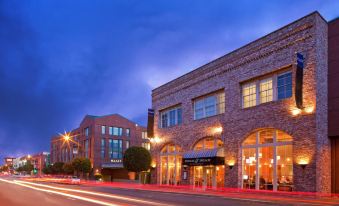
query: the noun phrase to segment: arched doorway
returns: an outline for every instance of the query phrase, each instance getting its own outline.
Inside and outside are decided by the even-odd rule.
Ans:
[[[224,174],[225,176],[224,167],[224,157],[223,142],[221,139],[213,137],[207,137],[200,140],[194,144],[193,148],[193,152],[188,152],[190,153],[185,154],[185,159],[187,156],[189,161],[189,156],[195,156],[194,163],[190,165],[192,165],[191,169],[193,173],[193,181],[195,187],[205,187],[209,188],[224,187]]]
[[[170,185],[179,185],[181,181],[181,174],[182,154],[181,156],[182,151],[181,147],[174,144],[166,144],[162,149],[160,153],[160,159],[161,165],[160,170],[160,182],[161,184]]]
[[[262,129],[254,132],[249,135],[242,144],[242,188],[246,189],[290,191],[293,191],[293,161],[292,148],[293,138],[284,132],[276,129]]]

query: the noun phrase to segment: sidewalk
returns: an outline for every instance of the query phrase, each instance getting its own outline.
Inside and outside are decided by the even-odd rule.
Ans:
[[[266,201],[277,201],[281,202],[288,201],[300,202],[301,203],[335,205],[339,205],[339,194],[329,194],[309,192],[282,192],[264,191],[248,190],[233,188],[208,189],[198,188],[193,188],[193,186],[164,186],[158,185],[127,183],[111,183],[101,182],[87,181],[82,183],[82,185],[89,186],[106,187],[123,189],[134,190],[152,191],[157,192],[174,193],[195,195],[216,196],[235,199],[246,199]]]

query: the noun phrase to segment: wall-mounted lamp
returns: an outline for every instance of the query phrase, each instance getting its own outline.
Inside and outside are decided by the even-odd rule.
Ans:
[[[161,142],[161,139],[160,138],[156,136],[157,137],[150,138],[150,141],[153,143],[157,143]]]
[[[301,168],[304,170],[306,168],[307,164],[300,164]]]
[[[223,129],[220,125],[219,127],[217,127],[213,128],[213,132],[216,133],[222,133]]]
[[[304,169],[305,169],[308,164],[308,161],[303,159],[298,162],[298,163],[304,171]]]
[[[230,160],[229,159],[228,164],[229,169],[233,169],[234,165],[235,165],[235,161],[234,160]]]

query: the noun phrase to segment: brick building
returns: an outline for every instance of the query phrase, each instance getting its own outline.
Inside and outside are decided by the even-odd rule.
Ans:
[[[189,184],[195,187],[226,187],[280,191],[308,191],[331,192],[331,146],[328,132],[328,24],[318,12],[314,12],[234,51],[194,70],[157,88],[152,91],[152,106],[155,116],[154,137],[152,141],[153,170],[152,181],[161,184]],[[297,57],[301,62],[297,67]]]
[[[69,162],[76,157],[85,157],[90,159],[92,163],[93,173],[101,173],[106,181],[111,181],[119,179],[128,179],[128,172],[123,167],[122,160],[124,151],[131,146],[142,146],[150,150],[150,144],[148,138],[147,140],[146,128],[142,127],[118,114],[111,114],[113,115],[98,116],[86,115],[80,124],[79,128],[73,130],[70,134],[70,141],[65,141],[62,135],[58,135],[52,138],[51,143],[51,159],[52,163],[59,162]]]
[[[332,192],[339,193],[339,91],[338,93],[339,83],[338,79],[339,77],[339,17],[337,19],[330,21],[328,25],[328,56],[329,54],[328,61],[329,67],[328,74],[328,78],[329,83],[328,87],[329,93],[328,97],[329,119],[329,137],[331,138],[332,148]]]
[[[43,175],[42,170],[50,164],[50,153],[48,152],[40,152],[35,154],[30,157],[31,164],[32,164],[34,169],[34,173],[37,175]]]

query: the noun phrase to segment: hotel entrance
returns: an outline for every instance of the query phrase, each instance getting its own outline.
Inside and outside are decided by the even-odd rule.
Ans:
[[[207,137],[197,142],[194,147],[192,151],[189,151],[183,154],[183,158],[182,163],[185,166],[190,168],[191,177],[190,181],[193,186],[197,188],[215,188],[224,186],[224,178],[225,174],[224,163],[224,152],[223,143],[220,139],[212,137]]]
[[[219,165],[217,166],[193,166],[193,171],[194,183],[194,187],[199,188],[212,188],[223,187],[224,185],[224,167],[223,165]]]

